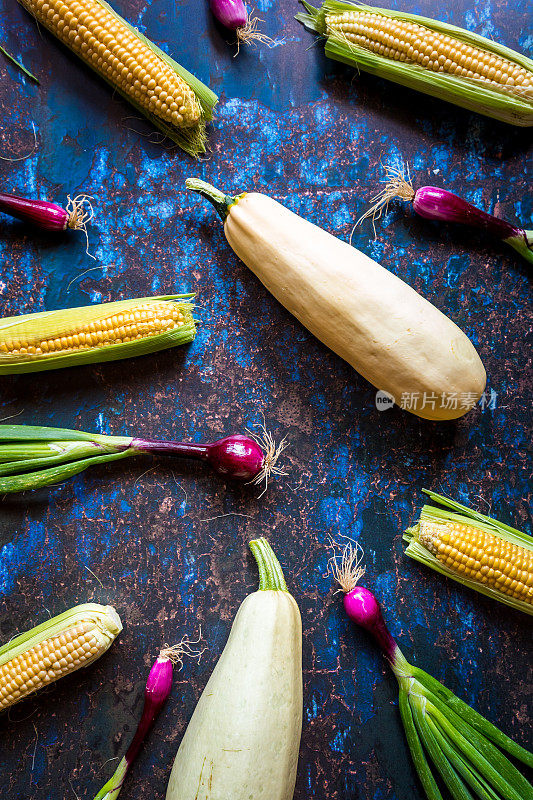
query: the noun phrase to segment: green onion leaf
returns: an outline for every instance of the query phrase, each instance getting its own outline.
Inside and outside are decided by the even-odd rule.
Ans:
[[[412,667],[412,674],[421,685],[432,693],[435,705],[441,702],[454,714],[491,742],[506,751],[515,758],[533,768],[533,754],[515,742],[470,706],[432,676],[417,667]],[[525,787],[531,791],[530,783],[526,782]],[[517,775],[525,781],[520,772],[516,770]]]
[[[437,743],[441,748],[444,754],[459,774],[471,787],[482,800],[500,800],[499,796],[484,780],[470,763],[454,748],[452,743],[431,717],[428,715],[428,723]]]
[[[29,78],[39,85],[40,83],[36,76],[35,76],[27,69],[13,56],[7,51],[4,47],[0,46],[0,50],[8,60],[9,60],[21,71]]]
[[[65,447],[64,445],[69,443],[58,442],[55,452],[50,448],[47,455],[30,457],[24,459],[8,461],[0,464],[0,476],[13,475],[22,472],[31,472],[33,468],[42,468],[74,461],[105,454],[117,452],[115,448],[103,448],[92,443],[88,444],[81,442],[73,447]]]
[[[429,800],[442,800],[442,795],[434,778],[426,758],[414,723],[411,709],[408,700],[408,693],[406,689],[401,686],[399,694],[399,708],[408,744],[415,767],[422,785]]]
[[[427,719],[427,699],[413,693],[408,696],[414,721],[423,744],[440,774],[454,800],[474,800],[472,794],[453,767],[440,747],[432,732]]]
[[[505,776],[490,759],[485,757],[476,746],[479,740],[479,734],[466,737],[461,734],[458,727],[454,726],[447,716],[433,705],[430,712],[442,729],[485,779],[508,800],[525,800],[523,794],[516,791],[510,783],[506,780]]]
[[[0,479],[0,495],[36,489],[59,483],[85,470],[90,466],[117,460],[136,454],[136,450],[128,449],[121,452],[108,454],[79,460],[74,462],[30,473],[7,476]]]

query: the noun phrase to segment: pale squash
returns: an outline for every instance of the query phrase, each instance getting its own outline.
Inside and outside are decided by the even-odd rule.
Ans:
[[[244,600],[237,613],[225,648],[199,700],[176,755],[165,800],[293,800],[302,721],[303,700],[302,693],[301,620],[297,604],[287,590],[280,565],[265,538],[249,543],[260,571],[260,589]]]
[[[402,280],[356,249],[300,217],[266,195],[252,193],[230,198],[203,181],[189,179],[186,185],[211,201],[224,221],[225,235],[232,249],[281,303],[320,340],[350,364],[374,386],[391,395],[398,404],[420,417],[435,420],[448,420],[461,417],[478,402],[486,386],[486,373],[478,354],[467,336],[446,316]]]

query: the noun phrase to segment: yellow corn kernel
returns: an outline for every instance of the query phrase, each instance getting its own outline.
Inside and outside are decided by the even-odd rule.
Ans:
[[[418,531],[418,541],[447,569],[456,574],[528,604],[533,605],[533,551],[527,549],[485,530],[469,525],[448,521],[443,523],[421,518]]]
[[[479,82],[491,89],[521,99],[533,99],[533,73],[522,66],[511,61],[422,25],[396,18],[391,18],[381,14],[355,10],[326,16],[327,32],[336,35],[350,44],[359,46],[385,58],[417,65],[428,71],[438,72]]]
[[[494,41],[455,26],[413,14],[337,0],[323,0],[320,9],[303,0],[305,10],[295,16],[308,29],[325,37],[325,52],[327,56],[383,78],[511,124],[525,127],[533,125],[533,60]]]
[[[19,0],[28,11],[102,76],[145,110],[156,116],[169,125],[185,127],[198,125],[201,115],[201,108],[195,93],[170,65],[153,50],[119,17],[97,0]],[[161,99],[162,89],[179,107],[179,112],[173,111]]]
[[[70,610],[13,639],[0,649],[0,712],[25,698],[31,693],[82,667],[89,665],[106,651],[123,628],[120,619],[112,607],[95,604],[83,604]]]
[[[49,350],[53,350],[55,354],[66,353],[108,345],[112,341],[116,343],[121,343],[131,336],[138,333],[138,326],[133,312],[129,312],[124,315],[114,316],[91,322],[73,329],[71,333],[49,341],[41,341],[40,336],[36,335],[32,337],[28,334],[22,339],[19,350],[30,355],[35,355],[37,345],[45,353]],[[145,306],[150,314],[157,313],[158,317],[152,317],[149,324],[143,332],[143,336],[148,337],[160,334],[162,328],[171,329],[180,327],[183,323],[174,318],[173,313],[172,303],[164,302]],[[0,339],[0,349],[9,355],[13,354],[14,348],[10,349],[7,342]],[[101,328],[105,326],[105,336]]]
[[[116,302],[60,311],[44,312],[25,316],[0,319],[0,374],[55,368],[77,363],[89,363],[123,358],[162,349],[191,341],[195,335],[195,327],[188,296],[176,295]]]

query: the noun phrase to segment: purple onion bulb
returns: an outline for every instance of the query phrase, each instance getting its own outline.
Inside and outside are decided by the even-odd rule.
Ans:
[[[246,9],[242,0],[210,0],[210,7],[213,14],[220,23],[231,30],[237,30],[246,27],[248,20]]]
[[[263,468],[265,460],[265,455],[257,442],[249,437],[241,435],[233,435],[217,441],[209,446],[207,460],[214,470],[220,475],[240,480],[252,480],[258,476]]]
[[[371,633],[388,659],[393,662],[397,649],[397,645],[384,622],[380,606],[374,594],[368,588],[357,586],[344,596],[344,609],[350,619]]]
[[[168,657],[160,655],[156,660],[151,669],[147,681],[145,691],[145,702],[149,704],[153,707],[158,708],[166,701],[170,693],[172,684],[173,668],[172,662]]]
[[[46,231],[63,231],[67,229],[69,221],[69,214],[65,209],[53,203],[39,200],[27,199],[14,195],[0,194],[0,211],[4,212],[19,219],[30,223]]]
[[[148,732],[152,727],[170,693],[172,684],[173,666],[172,661],[168,658],[160,655],[152,666],[146,683],[142,716],[133,739],[127,751],[125,758],[128,765],[134,761]]]
[[[460,197],[444,189],[432,186],[424,186],[417,190],[413,199],[413,206],[416,213],[427,219],[461,223],[470,226],[486,230],[498,238],[505,240],[511,237],[519,235],[521,231],[507,222],[483,211]]]
[[[229,436],[209,444],[200,443],[172,442],[138,439],[133,439],[130,446],[139,451],[156,455],[168,455],[195,459],[205,461],[220,475],[230,479],[247,481],[260,480],[260,476],[270,473],[273,469],[277,456],[277,452],[264,451],[260,445],[251,437],[237,434]]]

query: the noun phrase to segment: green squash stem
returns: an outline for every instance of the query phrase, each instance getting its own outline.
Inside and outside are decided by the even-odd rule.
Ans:
[[[233,204],[235,204],[242,195],[236,196],[231,196],[227,195],[208,183],[200,179],[190,178],[186,180],[186,188],[199,194],[206,199],[210,201],[223,221],[225,221],[230,209]]]
[[[283,572],[278,560],[267,540],[263,537],[250,541],[249,546],[258,566],[260,580],[259,587],[259,591],[288,591]]]

